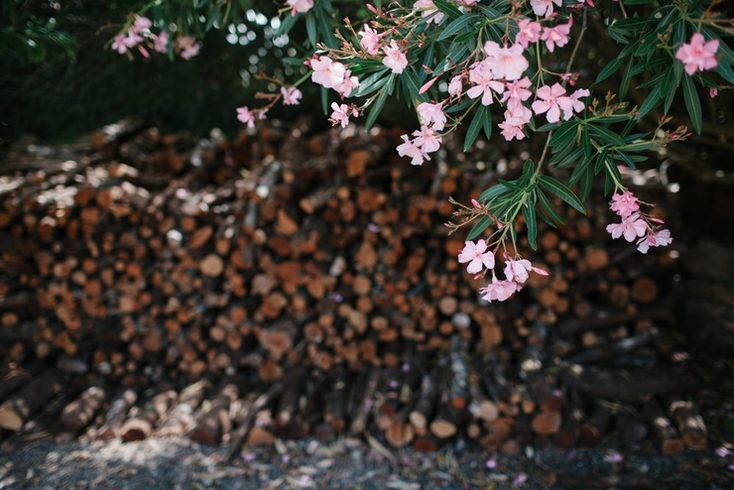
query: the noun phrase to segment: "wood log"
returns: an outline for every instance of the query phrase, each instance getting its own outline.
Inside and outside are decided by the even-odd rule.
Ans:
[[[228,435],[231,429],[231,419],[229,413],[230,406],[238,397],[239,389],[237,383],[231,380],[225,382],[216,395],[204,410],[201,416],[197,421],[189,437],[195,441],[213,446],[218,444]]]
[[[86,390],[75,400],[63,409],[57,428],[57,435],[56,439],[60,441],[70,441],[89,425],[94,418],[95,414],[100,410],[106,398],[104,389],[98,386],[92,386]]]
[[[50,400],[62,390],[61,381],[58,376],[54,371],[49,371],[34,378],[18,393],[14,395],[3,403],[0,407],[0,427],[14,431],[20,430],[26,420],[40,409]]]
[[[609,427],[611,422],[611,414],[603,405],[597,405],[593,410],[590,416],[578,427],[576,437],[578,445],[584,447],[593,447],[598,446]]]
[[[143,407],[135,407],[130,411],[128,419],[124,422],[120,429],[120,436],[123,442],[138,441],[143,440],[151,435],[156,425],[167,412],[176,399],[177,395],[175,391],[164,387],[159,387],[160,391],[147,401]]]
[[[660,404],[656,399],[652,398],[643,405],[643,413],[645,418],[652,429],[660,446],[660,450],[662,454],[667,455],[679,454],[683,451],[684,445],[677,432],[667,417]]]
[[[163,418],[159,426],[155,431],[155,435],[159,436],[178,435],[182,435],[192,428],[194,421],[194,415],[197,408],[203,399],[206,393],[211,387],[211,383],[206,380],[201,380],[184,389],[180,394],[175,404]]]
[[[0,401],[4,400],[11,394],[23,386],[31,377],[30,373],[16,366],[12,366],[0,379]]]
[[[705,450],[708,446],[707,428],[694,403],[689,401],[675,400],[670,405],[669,414],[675,420],[681,435],[682,441],[686,447],[697,450]]]
[[[106,414],[105,419],[103,424],[96,433],[97,437],[104,440],[120,437],[122,427],[129,411],[137,400],[137,394],[134,390],[128,389],[118,394],[113,400]]]
[[[242,421],[241,425],[234,431],[230,440],[230,445],[227,452],[227,462],[231,463],[242,450],[243,444],[248,436],[258,412],[262,411],[266,406],[270,405],[277,396],[279,396],[283,389],[283,382],[276,382],[270,386],[268,390],[257,398],[254,402],[243,405],[241,409],[245,414],[241,417]]]

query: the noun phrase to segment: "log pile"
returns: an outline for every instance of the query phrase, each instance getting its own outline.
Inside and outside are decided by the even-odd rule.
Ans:
[[[673,323],[665,299],[677,267],[675,253],[657,250],[640,257],[628,244],[611,244],[603,227],[608,216],[605,202],[594,202],[587,217],[559,205],[565,224],[556,229],[541,228],[537,253],[521,239],[516,250],[549,272],[547,277],[532,275],[527,289],[505,304],[488,306],[477,298],[478,285],[455,261],[464,238],[446,235],[441,224],[452,217],[448,196],[476,196],[493,177],[509,178],[521,169],[521,157],[485,149],[451,159],[441,152],[436,161],[415,169],[393,152],[401,131],[364,131],[352,127],[309,136],[304,121],[289,128],[269,127],[230,141],[218,133],[200,141],[188,135],[167,134],[134,121],[124,121],[95,135],[58,166],[41,165],[42,158],[14,155],[13,173],[0,178],[0,351],[5,367],[0,380],[0,425],[3,437],[120,438],[125,441],[175,434],[209,444],[229,443],[234,458],[243,444],[269,444],[279,437],[362,435],[386,451],[407,446],[429,452],[461,436],[488,450],[518,453],[526,444],[595,445],[612,436],[636,445],[654,441],[665,454],[706,447],[706,427],[694,404],[681,396],[695,393],[699,380],[686,372],[664,330]]]

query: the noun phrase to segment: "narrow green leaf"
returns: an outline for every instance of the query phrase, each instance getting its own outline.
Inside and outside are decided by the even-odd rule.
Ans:
[[[373,125],[380,113],[383,108],[389,94],[392,83],[393,84],[394,80],[393,76],[391,76],[388,83],[382,88],[370,109],[369,114],[366,120],[365,125],[366,129],[370,129]]]
[[[471,229],[469,233],[466,238],[467,242],[473,240],[481,235],[491,224],[492,220],[486,216],[483,216]]]
[[[495,185],[483,191],[478,198],[478,202],[486,204],[489,203],[493,200],[510,192],[505,186],[499,185]]]
[[[567,144],[575,139],[577,133],[577,129],[579,122],[574,120],[574,121],[565,122],[556,130],[550,140],[550,146],[554,147],[557,146]]]
[[[306,15],[306,26],[307,34],[310,46],[316,47],[318,41],[317,30],[316,19],[314,15]]]
[[[443,28],[441,33],[437,39],[439,42],[449,38],[466,27],[482,20],[482,17],[476,14],[468,13],[462,15],[448,24],[445,28]]]
[[[614,132],[604,127],[596,125],[590,124],[588,126],[589,131],[595,136],[598,142],[604,145],[608,144],[612,144],[622,146],[626,145],[624,139]]]
[[[596,79],[596,84],[608,78],[616,72],[625,60],[625,58],[619,57],[613,60],[604,67],[599,74]]]
[[[699,134],[701,133],[702,123],[702,114],[700,102],[698,96],[694,82],[690,77],[686,76],[683,81],[683,91],[685,104],[695,131]]]
[[[469,126],[465,137],[463,149],[464,152],[468,151],[472,146],[476,139],[482,127],[484,118],[483,111],[486,106],[480,106],[478,110],[476,111],[472,120]]]
[[[554,227],[558,224],[562,224],[564,223],[561,217],[555,209],[553,205],[547,197],[542,191],[538,191],[537,194],[538,199],[542,212],[541,217],[550,225]]]
[[[444,0],[434,0],[434,5],[442,12],[448,15],[450,18],[455,19],[461,16],[462,12],[457,7],[450,3]]]
[[[542,175],[538,177],[539,183],[544,189],[559,197],[565,202],[582,213],[585,213],[585,207],[582,201],[569,189],[563,184],[557,180],[548,176]]]
[[[661,96],[660,89],[661,85],[657,84],[653,89],[639,108],[638,113],[635,117],[636,121],[640,119],[649,113],[660,101]]]
[[[585,125],[582,132],[581,144],[582,142],[582,149],[584,156],[587,160],[591,158],[592,147],[591,140],[588,129]]]
[[[491,137],[492,131],[492,116],[491,111],[487,107],[485,111],[484,109],[484,114],[482,123],[483,131],[488,141]]]
[[[386,76],[389,69],[385,68],[363,79],[357,88],[351,95],[354,97],[362,97],[370,94],[381,88],[389,80],[389,76]]]
[[[527,231],[527,236],[529,244],[534,251],[537,247],[537,236],[538,232],[537,223],[536,211],[534,205],[527,203],[523,211],[523,215],[526,223]]]

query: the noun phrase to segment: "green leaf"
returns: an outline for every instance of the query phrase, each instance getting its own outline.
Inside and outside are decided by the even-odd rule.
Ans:
[[[508,188],[502,185],[495,185],[483,191],[478,198],[478,202],[485,204],[489,203],[495,199],[500,197],[510,192],[509,191]]]
[[[380,113],[391,91],[395,79],[393,74],[387,79],[389,80],[381,90],[370,109],[370,111],[365,123],[366,129],[369,130],[373,125]]]
[[[570,121],[562,124],[554,133],[550,140],[550,146],[554,147],[567,144],[570,142],[575,140],[579,123],[578,121]]]
[[[462,15],[454,20],[445,27],[437,39],[439,42],[449,38],[466,27],[484,19],[480,16],[472,13],[467,13]]]
[[[731,83],[734,83],[734,72],[728,62],[722,59],[719,63],[716,68],[716,72],[720,74],[725,80]]]
[[[589,165],[586,170],[581,176],[580,182],[581,198],[583,199],[587,199],[593,189],[594,173]]]
[[[597,137],[598,142],[604,145],[609,144],[624,146],[626,141],[616,133],[604,127],[590,124],[588,128],[591,133]]]
[[[690,77],[686,76],[683,81],[683,91],[685,104],[695,131],[699,134],[701,133],[702,123],[702,114],[700,102],[698,96],[694,82]]]
[[[483,111],[485,110],[485,106],[480,106],[478,110],[476,111],[467,131],[464,142],[463,151],[466,152],[471,148],[477,137],[483,125],[484,117]]]
[[[652,90],[638,110],[638,114],[634,117],[637,121],[646,115],[656,106],[657,106],[661,98],[661,85],[657,84]]]
[[[310,46],[316,47],[318,40],[316,20],[315,16],[311,15],[306,15],[306,26],[307,34]]]
[[[472,228],[466,238],[466,241],[471,241],[478,237],[492,224],[492,220],[488,216],[483,216]]]
[[[355,97],[362,97],[370,94],[381,88],[389,80],[389,76],[385,76],[389,69],[385,68],[372,75],[363,79],[355,91],[351,95]]]
[[[591,139],[589,135],[588,129],[586,126],[583,128],[581,141],[582,145],[582,149],[584,156],[587,160],[591,158],[592,146]]]
[[[462,15],[462,11],[452,4],[444,0],[434,0],[434,5],[442,12],[448,15],[450,18],[455,19]]]
[[[582,201],[569,189],[563,184],[557,180],[548,176],[542,175],[538,177],[539,183],[541,187],[562,199],[565,202],[582,213],[585,213],[585,207]]]
[[[529,244],[534,251],[537,247],[537,233],[538,235],[537,220],[535,207],[533,204],[527,203],[524,207],[523,214],[525,221],[527,229],[527,236]]]
[[[482,106],[484,110],[484,115],[482,123],[484,133],[488,141],[491,137],[492,131],[492,117],[491,110]]]
[[[553,205],[547,197],[541,190],[536,193],[543,214],[540,216],[550,225],[555,227],[556,223],[558,224],[562,224],[564,223],[560,215],[558,214]]]
[[[619,57],[606,65],[601,71],[597,77],[595,83],[598,83],[608,78],[616,72],[625,60],[625,58]]]

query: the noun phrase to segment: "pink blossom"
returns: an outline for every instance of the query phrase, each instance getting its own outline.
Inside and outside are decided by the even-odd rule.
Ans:
[[[169,36],[166,31],[161,31],[158,35],[154,36],[153,44],[153,48],[155,52],[162,53],[166,53],[168,50]]]
[[[535,15],[539,16],[543,16],[546,18],[550,17],[554,11],[553,3],[554,4],[559,7],[562,5],[562,0],[531,0],[531,6]]]
[[[718,96],[718,89],[714,88],[711,88],[709,91],[709,95],[712,99]]]
[[[560,84],[556,83],[551,87],[546,85],[537,89],[536,94],[539,100],[533,101],[532,108],[536,115],[547,113],[546,115],[548,122],[555,123],[559,121],[560,117],[560,108],[558,98],[562,96],[567,92],[565,90]]]
[[[418,105],[417,110],[421,124],[427,126],[432,124],[432,129],[439,131],[443,130],[447,120],[442,108],[442,103],[432,103],[424,102]]]
[[[541,36],[541,40],[545,41],[547,49],[551,52],[554,52],[556,46],[561,47],[565,46],[569,41],[569,36],[572,23],[572,19],[569,19],[569,23],[555,26],[556,27],[544,27]]]
[[[237,119],[241,122],[246,124],[250,128],[255,128],[255,120],[254,113],[246,106],[244,106],[237,108]]]
[[[419,0],[414,3],[413,8],[417,10],[418,9],[422,9],[422,18],[430,17],[427,22],[430,23],[440,24],[444,18],[444,13],[438,10],[435,6],[433,0]]]
[[[129,48],[131,48],[137,45],[143,41],[143,39],[136,31],[132,29],[128,31],[126,36],[123,41],[125,45]]]
[[[527,76],[519,80],[506,83],[505,91],[500,102],[507,102],[508,109],[513,106],[522,105],[522,102],[530,98],[532,92],[526,88],[530,87],[532,83]]]
[[[371,28],[367,25],[365,25],[362,31],[359,33],[361,46],[366,50],[369,55],[375,56],[379,54],[380,45],[379,47],[381,36],[375,30]]]
[[[415,136],[414,144],[422,149],[423,152],[430,153],[437,151],[440,147],[441,141],[442,141],[441,136],[432,129],[424,125],[421,129],[413,132],[412,135]]]
[[[137,17],[133,24],[133,29],[137,32],[142,32],[149,29],[152,25],[152,21],[146,17]]]
[[[523,128],[530,120],[532,116],[532,112],[526,107],[520,104],[509,107],[508,108],[504,115],[505,120],[498,125],[502,130],[501,134],[504,136],[507,141],[511,141],[513,139],[521,140],[525,138]]]
[[[354,89],[359,85],[359,79],[355,76],[351,76],[351,70],[346,70],[345,77],[342,82],[334,86],[334,90],[338,93],[343,97],[348,97]]]
[[[463,75],[457,75],[452,78],[449,83],[448,88],[448,92],[450,96],[455,97],[460,96],[463,90],[463,85],[462,81],[464,77]]]
[[[283,105],[298,105],[300,100],[302,97],[302,92],[294,86],[289,87],[281,87],[280,92],[283,98]]]
[[[300,13],[305,13],[309,11],[314,5],[314,0],[287,0],[286,3],[291,9],[291,16],[295,16],[297,12]]]
[[[517,22],[519,29],[515,39],[516,43],[527,49],[530,43],[534,43],[540,40],[542,25],[538,22],[531,21],[530,19],[522,19]]]
[[[620,194],[614,194],[610,203],[610,209],[623,218],[625,218],[639,211],[640,205],[638,200],[631,191],[626,190]]]
[[[187,60],[197,55],[200,49],[200,45],[196,42],[194,38],[190,36],[179,36],[177,39],[177,46],[181,51],[180,55],[182,58]]]
[[[128,47],[125,43],[125,34],[118,34],[114,39],[112,45],[112,49],[117,51],[119,54],[123,54],[127,51]]]
[[[666,229],[663,229],[655,233],[648,233],[643,239],[638,241],[638,251],[644,254],[648,253],[649,247],[653,247],[666,246],[673,242],[670,231]]]
[[[457,0],[458,3],[467,7],[472,7],[476,6],[477,2],[477,0]]]
[[[522,53],[524,49],[520,44],[515,44],[509,47],[501,47],[495,42],[491,41],[487,41],[484,46],[484,52],[488,55],[487,62],[493,74],[496,79],[515,80],[520,78],[525,70],[529,67],[529,63]]]
[[[578,100],[582,97],[586,97],[590,95],[590,92],[586,89],[577,89],[574,93],[567,97],[559,97],[558,100],[559,107],[563,110],[563,119],[568,120],[572,117],[574,112],[580,112],[584,110],[585,106],[582,100]]]
[[[310,59],[310,65],[313,71],[310,79],[315,83],[327,88],[333,88],[338,85],[343,83],[347,74],[347,70],[346,66],[339,62],[334,61],[326,56]]]
[[[471,99],[475,99],[482,95],[481,103],[486,106],[493,104],[493,96],[492,91],[502,94],[504,90],[504,85],[502,82],[495,80],[488,60],[484,60],[475,64],[469,69],[469,80],[476,85],[467,90],[467,94]]]
[[[475,243],[467,240],[463,249],[459,252],[458,259],[459,263],[470,263],[467,267],[467,272],[471,274],[477,274],[485,267],[488,269],[493,269],[495,265],[495,257],[491,250],[487,250],[487,244],[484,239],[480,239]]]
[[[507,280],[514,281],[518,283],[525,283],[529,276],[529,272],[532,271],[542,275],[547,276],[548,272],[542,269],[535,267],[533,267],[530,261],[525,259],[518,260],[506,260],[504,272]]]
[[[333,125],[339,124],[343,127],[346,127],[349,123],[349,119],[350,115],[356,117],[360,114],[355,107],[344,104],[338,104],[334,102],[330,105],[333,111],[329,119]]]
[[[719,40],[716,39],[706,42],[704,37],[699,33],[694,33],[691,38],[690,43],[683,43],[674,56],[684,64],[686,73],[690,76],[694,74],[697,70],[701,71],[713,69],[718,65],[718,61],[715,55],[719,46]]]
[[[412,159],[411,162],[412,165],[422,165],[424,160],[429,160],[429,158],[423,150],[412,141],[410,141],[407,135],[400,135],[404,142],[404,143],[397,147],[397,151],[400,156],[406,156]]]
[[[382,60],[384,65],[391,69],[392,73],[401,74],[408,63],[407,57],[399,48],[396,41],[391,41],[389,46],[383,47],[383,51],[386,57]]]
[[[479,293],[483,295],[482,299],[491,303],[493,301],[505,301],[515,293],[521,289],[520,285],[513,281],[507,280],[497,280],[496,276],[492,278],[492,282],[485,287],[479,289]]]
[[[621,236],[623,236],[629,242],[633,241],[637,238],[645,235],[649,226],[643,221],[638,213],[635,213],[623,219],[621,223],[615,223],[607,225],[606,229],[608,233],[610,233],[615,240]]]

